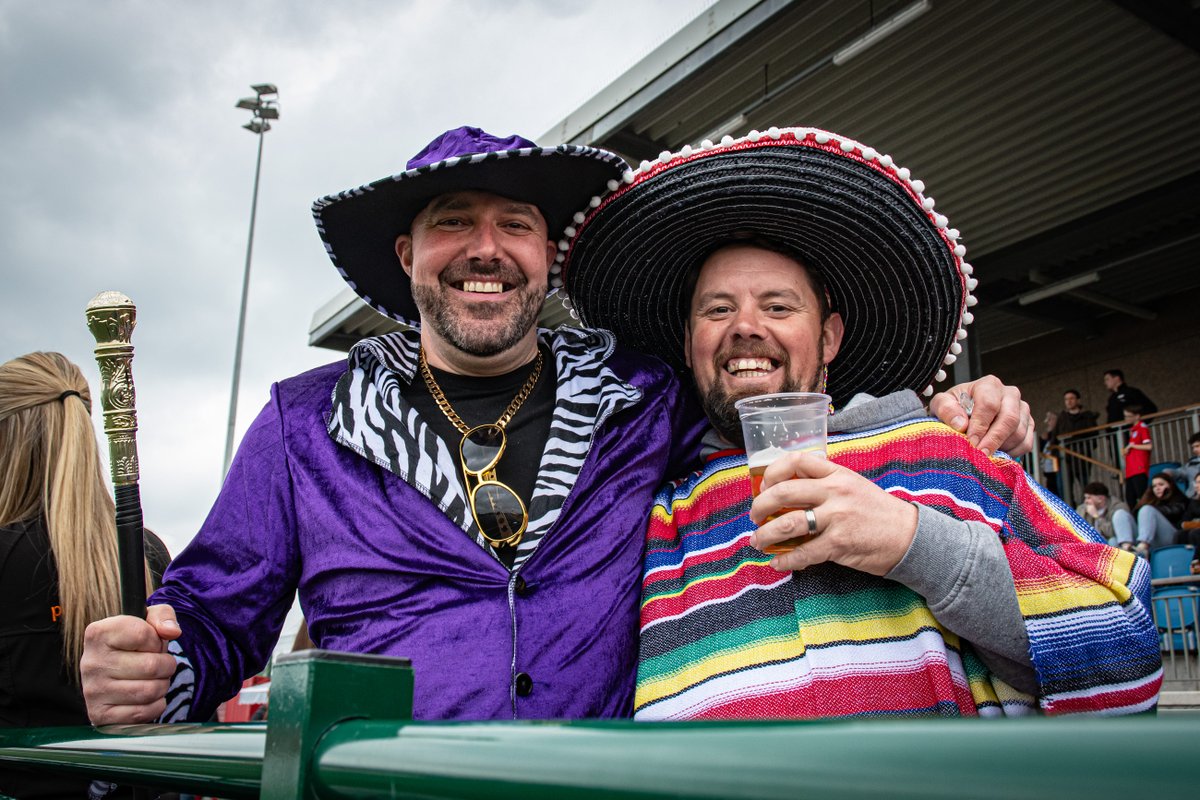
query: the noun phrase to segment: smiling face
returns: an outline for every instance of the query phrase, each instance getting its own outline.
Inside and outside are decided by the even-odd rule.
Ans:
[[[454,362],[457,353],[484,360],[515,361],[514,367],[531,357],[536,345],[535,325],[546,295],[549,266],[556,251],[543,216],[535,206],[484,192],[468,191],[443,195],[433,200],[413,221],[411,233],[398,236],[395,247],[403,268],[411,278],[413,295],[422,319],[422,341],[433,364],[443,367]]]
[[[716,251],[702,266],[692,298],[685,340],[686,361],[693,371],[704,408],[715,428],[730,442],[742,443],[741,427],[733,402],[746,396],[785,391],[818,391],[822,367],[834,359],[841,344],[843,329],[840,314],[831,314],[823,322],[820,303],[806,269],[789,256],[749,245],[734,245]]]

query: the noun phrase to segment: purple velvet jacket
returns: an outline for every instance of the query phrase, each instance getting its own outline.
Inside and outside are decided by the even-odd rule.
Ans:
[[[324,649],[392,655],[412,659],[415,682],[414,714],[418,719],[561,718],[626,716],[631,712],[636,668],[639,582],[644,531],[655,488],[694,456],[700,428],[676,378],[661,363],[617,349],[604,364],[616,377],[641,391],[641,398],[597,426],[581,471],[559,515],[527,560],[511,573],[409,483],[332,440],[326,428],[332,393],[346,363],[327,365],[274,385],[270,402],[248,430],[213,509],[193,542],[176,558],[153,602],[172,604],[184,631],[180,643],[197,676],[190,718],[203,719],[266,663],[297,589],[313,640]],[[678,424],[689,430],[672,445],[672,428]]]

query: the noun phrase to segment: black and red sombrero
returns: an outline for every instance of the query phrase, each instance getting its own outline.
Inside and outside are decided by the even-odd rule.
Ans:
[[[923,185],[889,156],[841,135],[810,128],[773,129],[667,153],[624,174],[622,183],[578,212],[560,244],[559,262],[552,269],[552,284],[563,289],[585,325],[611,329],[624,344],[660,357],[677,368],[684,369],[683,332],[690,297],[684,297],[689,275],[712,250],[725,241],[755,234],[786,246],[822,275],[834,309],[841,313],[847,328],[841,349],[830,367],[828,391],[839,405],[860,391],[878,395],[905,388],[932,393],[932,382],[946,379],[943,367],[955,361],[972,315],[974,281],[959,234],[935,208]]]

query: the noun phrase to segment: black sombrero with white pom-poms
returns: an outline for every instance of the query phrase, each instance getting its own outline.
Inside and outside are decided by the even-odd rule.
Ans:
[[[957,233],[924,193],[925,187],[889,156],[838,134],[809,128],[772,129],[666,154],[625,174],[622,184],[610,182],[608,195],[595,197],[566,230],[551,280],[562,288],[585,325],[611,329],[626,346],[661,357],[676,368],[684,369],[683,330],[690,298],[684,297],[690,272],[720,243],[752,233],[786,246],[822,275],[834,309],[842,315],[847,330],[840,351],[830,365],[828,390],[838,406],[860,391],[879,396],[905,387],[931,395],[933,382],[946,379],[944,366],[954,363],[972,316],[974,280]]]

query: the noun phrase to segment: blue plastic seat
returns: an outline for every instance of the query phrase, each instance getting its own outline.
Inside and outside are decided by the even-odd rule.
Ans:
[[[1155,463],[1150,465],[1148,479],[1151,479],[1165,470],[1173,470],[1177,469],[1182,465],[1178,462],[1172,461],[1166,461]]]
[[[1195,556],[1195,548],[1191,545],[1171,545],[1153,550],[1150,554],[1150,561],[1152,577],[1156,579],[1162,578],[1186,576],[1190,574],[1190,565]]]
[[[1196,629],[1197,607],[1200,602],[1200,591],[1191,586],[1156,589],[1153,593],[1152,601],[1155,624],[1160,629],[1163,651],[1197,651]]]

